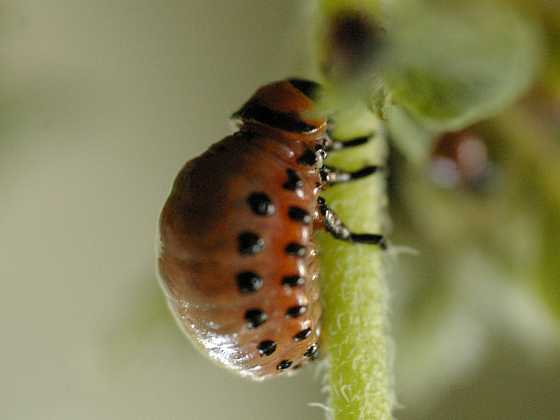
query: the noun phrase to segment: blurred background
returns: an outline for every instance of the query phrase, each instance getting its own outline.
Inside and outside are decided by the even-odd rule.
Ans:
[[[255,385],[214,367],[193,349],[171,319],[154,276],[155,222],[173,179],[180,166],[231,131],[227,118],[258,85],[301,72],[304,60],[302,34],[308,30],[309,10],[301,1],[164,1],[6,0],[0,3],[0,273],[3,283],[0,301],[0,323],[3,334],[0,355],[0,419],[323,419],[323,410],[308,404],[324,402],[318,369],[306,369],[298,376]],[[457,137],[435,139],[444,145],[431,147],[424,157],[411,159],[402,148],[393,150],[390,189],[393,242],[419,251],[391,261],[392,319],[400,419],[511,419],[553,420],[560,411],[560,272],[557,235],[560,231],[560,41],[560,10],[554,3],[533,2],[530,12],[542,18],[544,60],[535,83],[523,99],[497,116],[467,129],[476,142],[474,163],[461,163]],[[396,127],[392,137],[407,137]]]

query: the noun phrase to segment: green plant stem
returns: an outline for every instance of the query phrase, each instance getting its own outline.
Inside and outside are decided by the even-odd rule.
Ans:
[[[387,312],[387,293],[382,260],[383,254],[378,247],[370,245],[354,245],[332,239],[325,234],[319,237],[321,256],[321,282],[323,305],[323,336],[329,362],[328,383],[330,399],[329,404],[334,420],[387,420],[392,418],[391,413],[393,402],[386,322]],[[352,230],[358,232],[380,232],[387,198],[385,192],[385,174],[381,173],[347,184],[333,187],[324,194],[326,200]],[[385,165],[387,149],[381,126],[375,117],[363,107],[349,110],[337,116],[336,137],[345,138],[370,133],[375,130],[376,134],[367,145],[333,154],[328,163],[351,171],[367,164]]]

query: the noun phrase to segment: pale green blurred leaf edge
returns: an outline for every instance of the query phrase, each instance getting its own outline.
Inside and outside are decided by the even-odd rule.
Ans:
[[[526,91],[538,72],[541,54],[541,36],[538,28],[528,17],[522,16],[512,8],[490,2],[473,1],[459,12],[437,6],[432,9],[427,7],[429,2],[425,2],[411,10],[397,11],[389,31],[394,33],[383,77],[393,102],[403,107],[415,119],[430,130],[439,131],[457,130],[494,115],[512,103]],[[410,1],[403,4],[416,4]]]

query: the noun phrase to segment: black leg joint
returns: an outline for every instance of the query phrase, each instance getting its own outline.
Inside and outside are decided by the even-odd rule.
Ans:
[[[323,218],[323,223],[324,227],[334,238],[354,243],[363,244],[377,245],[383,250],[387,249],[387,245],[383,236],[384,235],[365,233],[359,234],[351,232],[336,214],[333,210],[328,207],[325,201],[322,197],[318,197],[318,209]]]
[[[378,245],[381,249],[386,250],[387,246],[385,239],[383,235],[375,234],[359,234],[351,233],[350,240],[355,243]]]
[[[374,132],[366,136],[357,137],[346,141],[342,141],[333,139],[332,138],[329,133],[329,138],[326,145],[328,151],[336,151],[359,146],[366,144],[370,141],[374,134]]]
[[[383,170],[383,167],[373,165],[369,165],[362,168],[358,170],[353,172],[349,172],[341,170],[331,167],[324,165],[320,170],[320,174],[322,182],[330,185],[347,182],[363,178],[371,175]]]

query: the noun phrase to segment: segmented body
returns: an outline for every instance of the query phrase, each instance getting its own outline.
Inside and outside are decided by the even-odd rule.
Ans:
[[[314,224],[320,217],[318,206],[318,194],[323,183],[320,173],[320,149],[325,137],[326,123],[325,119],[309,119],[305,113],[312,110],[313,104],[305,85],[285,81],[263,87],[237,114],[241,121],[240,131],[220,141],[199,157],[187,163],[177,177],[160,218],[161,250],[159,260],[159,273],[171,308],[186,334],[214,360],[244,376],[260,379],[291,371],[317,356],[321,313],[318,282],[319,272],[313,240]]]

